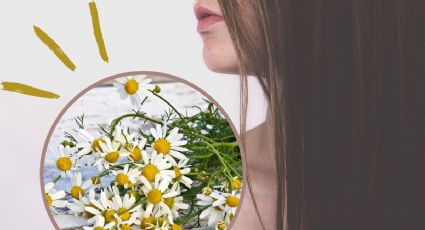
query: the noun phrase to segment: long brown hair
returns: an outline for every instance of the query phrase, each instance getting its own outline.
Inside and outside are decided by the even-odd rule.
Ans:
[[[315,229],[410,229],[425,229],[425,1],[397,0],[219,0],[220,5],[239,57],[242,81],[242,117],[241,132],[245,132],[246,96],[246,75],[251,74],[257,76],[268,98],[273,116],[278,182],[276,225],[278,229],[298,230]],[[257,202],[262,197],[254,197]]]

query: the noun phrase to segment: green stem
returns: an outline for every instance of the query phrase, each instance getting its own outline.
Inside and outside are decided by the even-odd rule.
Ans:
[[[223,170],[216,170],[212,175],[209,180],[207,186],[209,187],[211,182],[216,175]]]
[[[209,153],[211,154],[199,155],[191,155],[190,158],[193,159],[204,159],[209,158],[215,154],[213,153]]]
[[[179,221],[179,223],[184,225],[185,224],[194,217],[200,215],[200,213],[209,207],[210,206],[206,206],[199,209],[199,210],[194,213],[190,215],[185,216],[185,218]]]
[[[191,131],[180,128],[179,129],[180,131],[184,133],[192,134],[193,135],[201,138],[207,141],[212,142],[214,142],[211,139],[201,134]],[[174,128],[176,126],[170,125],[170,128]]]
[[[236,147],[238,146],[238,142],[236,141],[234,142],[229,142],[231,143],[225,142],[218,142],[211,144],[215,147],[219,147],[223,146],[230,147]]]
[[[242,176],[236,171],[238,170],[235,170],[230,164],[229,167],[236,175],[237,176],[240,178],[242,178]]]
[[[55,184],[63,177],[60,175],[56,177],[53,182]]]
[[[211,144],[207,142],[201,142],[204,143],[209,147],[212,149],[213,153],[215,153],[219,160],[226,170],[224,171],[226,171],[230,181],[234,180],[233,179],[233,175],[232,177],[230,170],[228,166],[222,157],[219,151]]]
[[[184,175],[193,176],[209,176],[212,174],[208,173],[204,173],[201,172],[197,173],[188,173]]]
[[[185,117],[169,102],[164,98],[152,90],[148,90],[154,95],[163,101],[175,111],[178,115],[184,122],[185,126],[189,129],[190,129],[190,127],[187,122]]]
[[[98,178],[100,178],[104,176],[110,171],[121,166],[124,166],[128,164],[133,165],[137,164],[133,162],[126,162],[128,163],[118,164],[110,167],[110,168],[103,171],[98,175]]]
[[[145,119],[146,120],[162,125],[163,125],[163,122],[146,116],[142,114],[134,113],[136,114],[126,114],[117,118],[113,120],[111,124],[111,128],[109,134],[109,138],[112,139],[115,131],[116,127],[120,121],[126,118],[131,117],[136,118],[136,117]]]
[[[157,124],[163,125],[163,123],[162,121],[151,118],[142,114],[136,114],[138,113],[133,114],[126,114],[117,118],[111,122],[111,128],[109,134],[109,138],[112,139],[113,139],[113,134],[115,131],[116,127],[120,121],[126,118],[132,117],[135,118],[142,118],[146,120],[150,121]],[[180,128],[179,129],[180,131],[184,133],[188,133],[194,135],[203,139],[207,141],[212,142],[212,140],[205,136],[197,133]],[[175,128],[176,127],[172,125],[168,126],[171,128]]]

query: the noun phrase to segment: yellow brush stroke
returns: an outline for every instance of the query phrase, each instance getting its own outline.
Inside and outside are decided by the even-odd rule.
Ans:
[[[110,61],[109,60],[108,55],[106,50],[104,41],[101,30],[98,12],[96,4],[93,0],[89,4],[90,11],[91,15],[94,33],[96,41],[98,45],[99,52],[102,59],[106,62]]]
[[[39,38],[49,49],[53,51],[56,56],[67,66],[70,70],[75,71],[76,67],[74,64],[56,42],[40,28],[34,25],[34,30],[36,34]]]
[[[40,97],[52,99],[56,99],[60,97],[60,96],[51,92],[46,91],[39,89],[23,84],[11,82],[1,82],[0,85],[1,86],[0,89],[7,91],[20,93],[23,94],[38,97]]]

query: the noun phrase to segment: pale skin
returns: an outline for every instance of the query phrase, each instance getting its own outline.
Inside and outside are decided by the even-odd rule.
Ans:
[[[216,22],[200,28],[198,25],[198,31],[204,43],[203,54],[204,61],[207,67],[212,71],[222,73],[238,75],[238,61],[235,49],[227,27],[223,19]],[[256,197],[258,207],[265,223],[265,229],[275,229],[274,224],[274,218],[276,198],[274,191],[275,184],[272,178],[275,178],[275,174],[276,170],[267,162],[255,160],[263,158],[274,159],[272,151],[268,151],[256,154],[257,151],[246,151],[252,155],[246,158],[255,197]],[[245,195],[238,208],[239,213],[233,221],[231,229],[256,230],[262,229],[261,225],[254,208],[252,197],[248,191],[248,187],[244,185]],[[223,17],[217,0],[197,0],[194,7],[198,20],[201,21],[205,15],[199,13],[199,8],[205,8],[211,13],[219,17]]]
[[[233,74],[237,74],[238,70],[238,66],[237,57],[231,38],[224,20],[211,25],[205,31],[199,32],[202,38],[204,44],[203,53],[203,57],[205,63],[209,69],[215,72]],[[220,16],[222,15],[218,2],[215,0],[197,0],[194,8],[203,7],[208,9]]]

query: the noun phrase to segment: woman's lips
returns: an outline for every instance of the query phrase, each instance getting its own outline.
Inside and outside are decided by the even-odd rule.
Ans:
[[[223,21],[223,16],[220,15],[204,7],[198,6],[200,7],[195,7],[195,14],[198,20],[198,22],[197,31],[201,33],[202,32],[206,32],[210,27],[212,25],[218,22]]]

